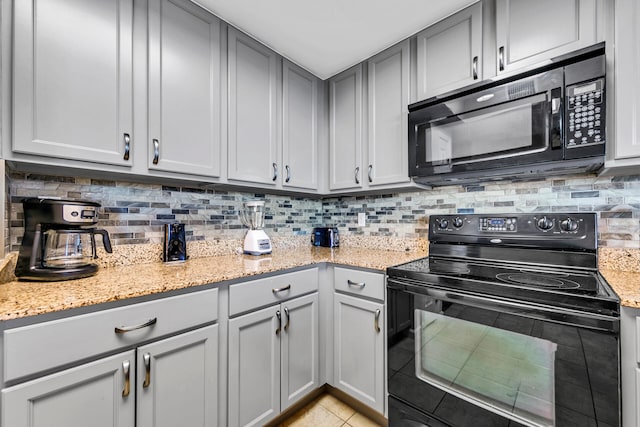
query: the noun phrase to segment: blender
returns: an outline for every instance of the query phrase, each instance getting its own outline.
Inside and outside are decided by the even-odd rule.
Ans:
[[[269,238],[263,230],[264,222],[264,211],[265,201],[248,201],[244,203],[244,207],[240,212],[240,216],[241,220],[245,226],[249,227],[244,240],[244,253],[252,255],[260,255],[272,253],[271,243]]]

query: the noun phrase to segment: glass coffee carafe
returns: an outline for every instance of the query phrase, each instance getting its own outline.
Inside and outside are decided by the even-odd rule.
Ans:
[[[107,252],[111,252],[111,246],[106,230],[91,229],[50,229],[44,232],[44,240],[42,262],[44,267],[53,268],[64,268],[79,267],[91,264],[94,259],[97,258],[96,251],[95,234],[101,234],[103,239],[103,243]]]

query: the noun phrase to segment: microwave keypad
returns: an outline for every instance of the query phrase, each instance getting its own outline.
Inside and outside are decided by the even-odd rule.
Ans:
[[[604,99],[603,80],[601,79],[585,84],[571,86],[567,87],[568,117],[567,116],[568,124],[567,148],[573,148],[588,145],[604,143],[605,136]]]

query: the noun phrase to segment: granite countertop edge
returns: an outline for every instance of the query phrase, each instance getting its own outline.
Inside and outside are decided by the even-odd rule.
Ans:
[[[415,260],[427,256],[427,252],[419,251],[406,252],[359,248],[325,248],[314,247],[276,250],[272,254],[259,257],[244,255],[226,255],[191,259],[182,263],[154,263],[102,268],[94,276],[75,280],[47,282],[10,281],[0,285],[0,321],[8,321],[84,307],[229,281],[247,279],[264,274],[278,272],[325,263],[375,270],[382,272],[388,267]]]

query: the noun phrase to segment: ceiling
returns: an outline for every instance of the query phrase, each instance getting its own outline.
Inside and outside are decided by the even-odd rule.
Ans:
[[[195,0],[200,4],[224,20],[250,35],[285,57],[323,79],[330,77],[375,54],[478,0],[267,0]]]

